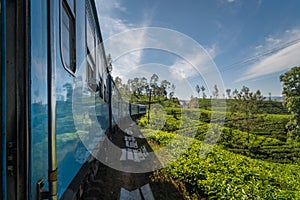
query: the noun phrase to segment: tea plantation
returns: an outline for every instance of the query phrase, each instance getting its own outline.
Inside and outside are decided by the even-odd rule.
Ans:
[[[152,176],[153,183],[162,183],[166,185],[172,185],[180,191],[182,199],[300,199],[300,143],[288,140],[287,133],[285,126],[289,119],[289,115],[278,107],[268,106],[273,109],[256,115],[256,126],[250,132],[246,132],[236,125],[238,120],[243,120],[241,116],[237,119],[233,112],[219,113],[207,109],[181,108],[169,107],[160,112],[150,113],[150,123],[148,124],[147,115],[140,119],[139,124],[144,127],[143,132],[154,151],[166,149],[165,155],[169,155],[174,159],[166,164],[165,168],[157,171]],[[157,198],[172,199],[164,191],[154,194]],[[158,115],[165,120],[163,126],[156,127],[155,120]],[[163,163],[166,158],[158,156]],[[223,115],[225,121],[220,123]],[[213,113],[215,119],[210,119]]]

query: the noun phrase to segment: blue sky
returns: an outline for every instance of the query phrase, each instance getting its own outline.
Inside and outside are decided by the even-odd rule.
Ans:
[[[108,39],[116,34],[144,27],[160,27],[182,33],[202,46],[211,60],[210,67],[214,63],[220,74],[224,85],[223,89],[241,89],[244,84],[252,90],[260,89],[267,98],[269,91],[275,96],[281,95],[282,87],[278,77],[293,66],[300,65],[300,30],[300,0],[289,0],[285,1],[275,0],[209,0],[205,1],[193,0],[186,1],[172,0],[127,0],[112,0],[108,1],[98,0],[97,6],[103,38]],[[204,77],[196,77],[188,63],[183,62],[178,55],[158,50],[148,49],[133,51],[119,58],[115,58],[112,53],[114,67],[113,76],[120,76],[124,79],[130,78],[129,75],[134,76],[138,74],[150,74],[154,72],[177,85],[176,94],[182,98],[190,97],[186,89],[180,88],[181,83],[178,77],[178,71],[184,79],[189,80],[187,84],[191,92],[196,84],[207,86],[207,93],[211,92],[212,86],[207,83]],[[134,37],[127,37],[119,44],[134,48],[138,44],[145,43],[145,33]],[[189,59],[199,61],[202,57],[196,54],[190,54]],[[173,69],[170,73],[163,72],[165,68]],[[133,69],[134,73],[125,74]],[[155,67],[151,67],[150,63],[155,63]],[[167,39],[162,38],[162,42]],[[108,48],[107,53],[110,53]]]

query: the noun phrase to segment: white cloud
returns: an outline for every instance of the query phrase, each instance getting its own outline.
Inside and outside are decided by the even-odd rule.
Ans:
[[[121,12],[125,12],[127,11],[126,7],[122,3],[122,1],[116,0],[107,1],[103,0],[98,0],[96,3],[103,38],[104,38],[104,47],[107,54],[111,53],[112,49],[106,48],[105,42],[108,38],[112,37],[117,34],[129,31],[137,27],[137,26],[122,19],[117,15]],[[128,55],[125,55],[120,58],[116,58],[114,54],[112,53],[113,66],[115,70],[113,70],[113,76],[118,76],[124,79],[124,74],[129,71],[134,70],[139,64],[141,60],[142,56],[142,51],[135,51],[133,52],[128,52]],[[124,40],[120,40],[118,45],[123,45],[128,47],[128,49],[131,49],[138,45],[142,45],[144,43],[144,39],[143,34],[139,35],[138,37],[134,37],[127,34],[128,37]],[[145,26],[149,21],[148,19],[144,20],[142,18],[140,26]]]
[[[130,29],[135,27],[134,25],[121,19],[118,17],[121,12],[125,12],[127,9],[123,6],[119,0],[113,0],[109,1],[101,0],[97,0],[96,3],[97,10],[102,32],[103,38],[105,39],[115,34],[126,31]]]
[[[259,45],[255,46],[255,50],[256,48],[257,50],[262,48],[264,46],[262,45]]]
[[[235,82],[238,82],[253,79],[271,74],[277,73],[295,66],[300,64],[300,58],[299,54],[300,50],[300,44],[298,39],[300,39],[300,29],[294,29],[285,31],[281,37],[274,37],[268,36],[265,40],[264,44],[257,45],[255,48],[257,50],[256,55],[258,55],[264,52],[272,51],[273,48],[275,53],[271,53],[261,59],[246,69],[245,73]],[[289,43],[291,45],[285,45]]]
[[[272,34],[269,35],[264,38],[264,42],[255,46],[256,54],[260,54],[260,53],[274,48],[279,47],[293,40],[300,38],[300,29],[287,29],[287,30],[279,32]],[[257,48],[258,47],[260,48]]]
[[[118,2],[114,2],[114,8],[115,8],[123,12],[126,12],[127,10],[127,8],[121,5],[122,4]]]
[[[209,47],[205,47],[206,50],[209,55],[213,58],[215,58],[219,52],[219,49],[216,43],[213,44]]]
[[[179,80],[187,79],[187,78],[195,75],[196,73],[196,72],[192,65],[188,63],[183,60],[178,60],[170,67],[170,71],[173,78]]]
[[[242,77],[237,80],[237,82],[241,81],[248,80],[267,75],[279,72],[290,68],[300,64],[300,59],[299,55],[300,49],[300,43],[297,43],[282,50],[272,55],[265,58],[251,66],[244,74]]]
[[[202,76],[211,69],[214,69],[213,62],[209,56],[207,55],[205,51],[201,52],[195,52],[194,54],[186,55],[185,60],[181,59],[176,60],[172,66],[170,66],[170,71],[173,78],[179,80],[185,79],[197,76]]]
[[[226,0],[230,3],[231,3],[235,1],[236,0]]]
[[[267,37],[266,39],[266,43],[267,42],[271,45],[275,45],[280,43],[281,41],[281,39],[269,37]]]
[[[214,58],[218,52],[218,48],[216,44],[203,48],[193,40],[185,35],[175,31],[163,29],[161,30],[142,30],[134,31],[135,28],[146,27],[150,23],[147,14],[146,16],[138,25],[132,24],[118,17],[118,13],[127,11],[120,0],[114,0],[107,2],[101,0],[96,2],[104,40],[113,37],[113,44],[109,44],[103,43],[107,54],[111,53],[114,68],[112,72],[113,76],[118,76],[125,80],[127,79],[129,74],[142,64],[141,62],[143,57],[143,49],[139,49],[142,47],[153,47],[157,49],[174,49],[173,54],[183,56],[185,57],[182,59],[175,60],[173,65],[171,67],[170,65],[171,75],[178,80],[195,76],[215,68],[211,58]],[[119,34],[123,35],[120,37],[116,36]]]

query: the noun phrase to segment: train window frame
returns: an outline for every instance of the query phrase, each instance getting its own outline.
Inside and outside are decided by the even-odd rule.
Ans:
[[[95,28],[95,24],[89,3],[90,2],[86,1],[85,18],[85,36],[86,56],[86,60],[87,80],[87,84],[89,88],[95,92],[96,92],[97,88],[96,71],[97,67],[96,66],[96,43],[97,37]],[[87,73],[91,71],[91,74]]]
[[[59,24],[60,34],[59,38],[60,40],[60,49],[61,59],[64,69],[68,72],[73,76],[75,76],[76,68],[76,1],[74,0],[61,0],[60,5],[60,17],[59,21],[60,25]],[[69,24],[69,29],[67,29],[67,30],[69,34],[63,34],[64,19],[66,19],[66,17]],[[64,49],[64,44],[62,44],[66,41],[69,41],[69,49],[67,59],[66,57]],[[69,4],[73,1],[72,5]],[[67,39],[64,38],[67,37]],[[69,65],[67,64],[70,63]]]
[[[99,77],[99,94],[100,98],[104,99],[103,98],[103,81],[102,77]]]
[[[73,15],[75,15],[76,1],[77,0],[65,0],[66,2],[67,3],[68,3],[70,9],[73,13]]]
[[[104,85],[104,96],[103,94],[104,98],[104,102],[107,102],[108,98],[107,95],[108,97],[107,92],[107,88],[105,84]]]
[[[95,68],[91,66],[95,65],[94,64],[90,57],[87,57],[86,65],[87,73],[86,72],[87,76],[87,82],[89,87],[94,91],[96,91],[96,86],[95,82],[96,84],[95,72]]]

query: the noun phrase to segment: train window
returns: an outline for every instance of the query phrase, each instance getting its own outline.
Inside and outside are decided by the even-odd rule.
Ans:
[[[97,86],[96,84],[96,80],[95,76],[94,67],[92,67],[94,64],[88,56],[87,61],[87,78],[89,87],[94,91],[96,91]]]
[[[96,46],[95,27],[90,7],[89,8],[89,4],[87,1],[86,8],[86,39],[87,65],[87,79],[89,87],[93,90],[96,91],[97,86],[96,79],[96,54],[95,48]]]
[[[99,89],[100,87],[99,94],[100,98],[103,98],[103,81],[101,77],[100,76],[99,85]]]
[[[107,89],[105,85],[104,86],[104,101],[107,102]]]
[[[93,59],[94,62],[95,60],[95,40],[94,29],[92,27],[90,20],[87,20],[87,29],[86,34],[87,34],[86,38],[87,48],[87,52],[89,56]]]
[[[75,14],[75,4],[74,0],[66,0],[67,4],[68,2],[69,7],[73,14],[74,16]]]
[[[97,44],[97,66],[99,70],[98,72],[100,77],[101,76],[103,75],[103,72],[105,68],[104,65],[105,67],[105,63],[104,54],[103,47],[100,41]]]
[[[61,23],[61,47],[62,55],[64,66],[67,70],[73,73],[75,72],[76,68],[76,49],[75,36],[76,38],[75,29],[75,4],[74,0],[62,0],[62,4]]]

